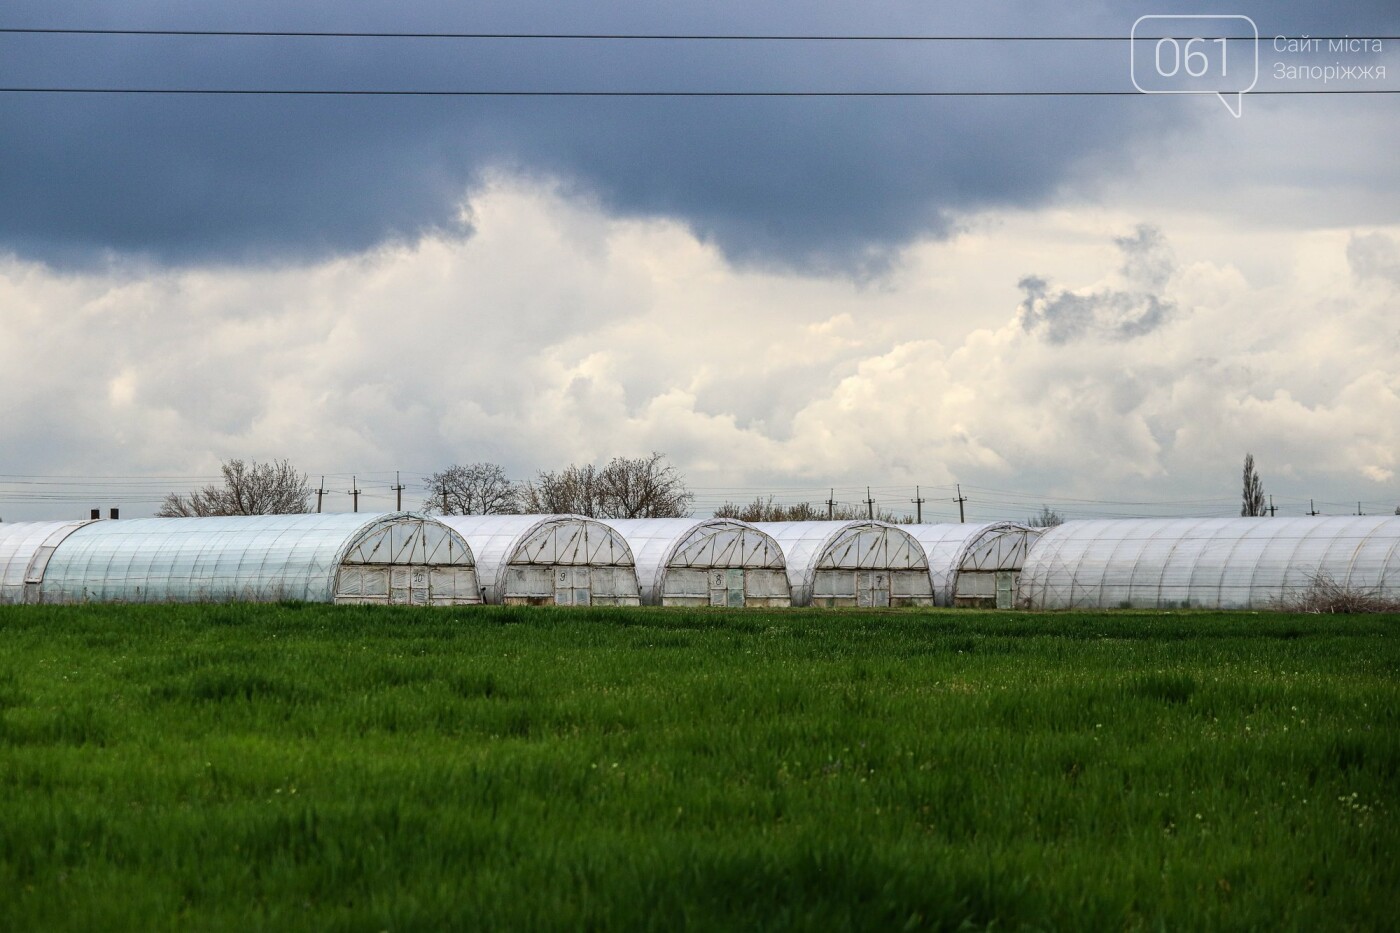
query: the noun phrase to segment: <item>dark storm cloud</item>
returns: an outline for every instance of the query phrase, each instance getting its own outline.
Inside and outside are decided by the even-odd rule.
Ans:
[[[1087,336],[1117,340],[1129,340],[1149,334],[1170,320],[1176,309],[1175,303],[1161,295],[1176,267],[1166,240],[1159,230],[1149,225],[1140,225],[1132,236],[1116,237],[1114,241],[1124,256],[1120,273],[1130,287],[1122,289],[1107,288],[1084,292],[1052,288],[1047,280],[1038,276],[1026,276],[1017,283],[1026,296],[1017,311],[1024,331],[1035,333],[1051,344],[1062,344]]]
[[[1075,164],[1207,111],[1165,102],[1149,111],[1136,99],[478,99],[59,96],[0,94],[0,248],[62,264],[135,254],[162,263],[298,260],[466,227],[457,214],[461,196],[493,168],[550,175],[587,192],[617,213],[678,218],[740,260],[846,270],[879,266],[887,250],[921,234],[945,234],[961,211],[999,205],[1030,206],[1052,195]],[[796,43],[624,43],[7,36],[0,36],[0,83],[7,86],[610,89],[1092,89],[1125,86],[1124,53],[1114,42],[1064,48],[1020,44]],[[93,3],[16,0],[6,6],[5,26],[475,31],[1125,34],[1136,12],[1084,13],[1029,3],[999,5],[804,3],[756,7],[738,2],[568,4],[553,2],[456,4],[426,0],[373,9],[329,3],[192,5],[148,0]]]

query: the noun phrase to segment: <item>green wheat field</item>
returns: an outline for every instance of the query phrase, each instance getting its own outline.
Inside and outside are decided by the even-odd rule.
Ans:
[[[1033,614],[966,611],[764,611],[530,608],[378,609],[293,606],[0,607],[0,930],[982,929],[1022,930],[1393,929],[1400,911],[1400,618],[1139,612]]]

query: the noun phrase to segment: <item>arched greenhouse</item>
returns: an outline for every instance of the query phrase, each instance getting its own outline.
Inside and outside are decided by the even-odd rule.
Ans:
[[[1034,609],[1105,608],[1277,609],[1304,595],[1319,584],[1332,584],[1349,592],[1400,600],[1400,517],[1348,516],[1342,517],[1170,519],[1071,521],[1046,531],[1031,547],[1021,575],[1017,605]]]
[[[904,526],[921,544],[928,560],[935,605],[1007,609],[1014,608],[1020,572],[1025,560],[1029,544],[1039,534],[1038,530],[1014,522],[921,524]]]
[[[773,538],[783,550],[791,587],[792,605],[832,607],[855,606],[928,606],[934,604],[927,559],[917,540],[900,526],[878,521],[819,521],[815,522],[760,522],[753,525]]]
[[[459,533],[472,548],[486,601],[493,604],[639,605],[639,590],[632,552],[623,536],[601,521],[577,515],[470,515],[466,516],[443,516],[438,519]]]
[[[37,602],[38,586],[49,558],[59,543],[70,534],[88,522],[80,521],[48,521],[13,523],[0,523],[0,605]]]
[[[749,523],[733,519],[654,518],[606,521],[624,536],[635,557],[643,605],[686,606],[785,607],[790,604],[790,591],[782,548],[770,536]]]
[[[41,570],[30,569],[29,602],[53,603],[100,602],[205,602],[298,600],[358,604],[450,605],[480,602],[472,554],[462,539],[443,525],[412,513],[382,514],[321,514],[139,519],[82,523],[60,540]]]

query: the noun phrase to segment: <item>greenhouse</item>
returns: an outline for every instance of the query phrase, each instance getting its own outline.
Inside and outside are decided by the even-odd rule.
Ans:
[[[1026,557],[1028,545],[1040,531],[1012,522],[986,523],[953,523],[910,525],[906,528],[920,543],[927,557],[936,605],[1007,609],[1014,608],[1020,572]]]
[[[318,514],[141,519],[88,522],[69,533],[54,550],[35,582],[37,602],[264,602],[284,600],[362,604],[449,605],[480,602],[471,552],[459,536],[432,520],[409,513],[381,514]]]
[[[0,605],[37,601],[38,585],[49,557],[60,542],[87,521],[41,522],[0,523]]]
[[[1349,516],[1341,517],[1176,519],[1072,521],[1048,530],[1031,547],[1021,574],[1017,605],[1032,609],[1129,608],[1269,609],[1285,607],[1321,585],[1333,585],[1353,594],[1400,600],[1400,517]]]
[[[643,605],[674,606],[787,607],[790,603],[790,590],[782,550],[772,538],[749,523],[732,519],[655,518],[651,519],[608,520],[607,524],[623,535],[634,554]]]
[[[847,607],[932,606],[933,596],[927,560],[917,540],[899,526],[877,521],[819,521],[815,522],[761,522],[753,525],[773,538],[783,550],[791,586],[791,603],[795,606]]]
[[[610,605],[639,605],[639,590],[632,552],[623,536],[600,521],[577,515],[473,515],[465,516],[443,516],[438,519],[459,533],[472,548],[486,601],[493,604]]]

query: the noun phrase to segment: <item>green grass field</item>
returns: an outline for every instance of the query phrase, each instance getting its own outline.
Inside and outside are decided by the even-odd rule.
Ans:
[[[1191,613],[1014,614],[969,611],[391,610],[297,606],[0,608],[0,930],[150,930],[703,929],[1395,929],[1400,906],[1400,618]]]

